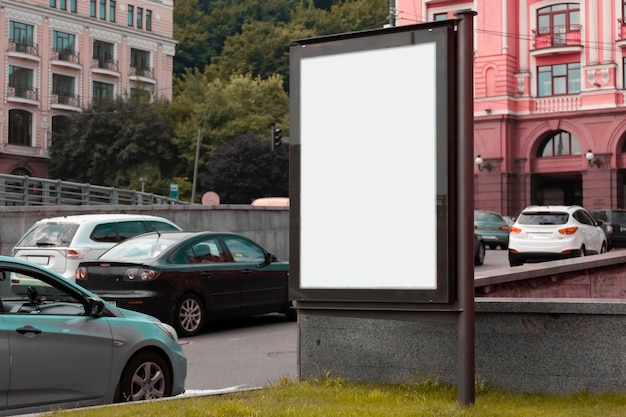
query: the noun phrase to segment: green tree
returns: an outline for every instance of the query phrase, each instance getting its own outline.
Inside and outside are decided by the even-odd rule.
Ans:
[[[289,196],[288,175],[289,166],[288,153],[288,145],[279,146],[272,151],[270,142],[266,138],[252,134],[245,134],[227,142],[223,142],[217,146],[206,167],[198,177],[198,182],[203,193],[209,191],[215,191],[220,197],[220,202],[224,204],[249,204],[256,198],[275,196]]]
[[[173,131],[165,116],[168,103],[162,99],[151,103],[140,100],[113,99],[98,101],[81,113],[68,117],[65,129],[53,133],[51,149],[50,176],[64,180],[127,188],[137,184],[140,176],[146,174],[153,179],[147,183],[147,192],[152,192],[152,186],[160,188],[153,190],[158,194],[162,194],[158,179],[162,177],[164,182],[168,182],[167,178],[174,176],[178,163],[178,150],[172,141]]]
[[[269,147],[270,127],[274,123],[287,135],[288,125],[289,99],[282,87],[282,77],[274,75],[265,80],[244,75],[234,76],[227,81],[216,76],[210,66],[203,74],[198,71],[188,71],[183,79],[178,80],[175,85],[176,94],[170,110],[177,119],[174,141],[186,166],[179,174],[193,178],[198,130],[201,135],[198,167],[205,167],[216,146],[222,143],[231,141],[243,134],[252,134],[266,138]]]

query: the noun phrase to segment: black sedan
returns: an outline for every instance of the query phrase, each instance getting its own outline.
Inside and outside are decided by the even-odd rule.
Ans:
[[[277,312],[286,314],[288,319],[295,319],[295,311],[288,297],[288,262],[278,262],[276,257],[248,238],[239,234],[224,232],[176,232],[146,233],[124,241],[101,255],[96,261],[82,262],[76,272],[76,282],[117,306],[146,313],[173,325],[181,336],[189,337],[198,333],[207,321]]]

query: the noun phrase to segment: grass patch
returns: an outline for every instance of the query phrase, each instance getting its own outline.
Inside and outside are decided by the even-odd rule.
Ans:
[[[339,378],[324,377],[305,381],[295,381],[284,378],[275,386],[262,389],[210,396],[145,402],[69,411],[58,411],[46,414],[46,416],[99,417],[128,417],[147,416],[170,417],[388,417],[595,417],[626,417],[626,393],[591,394],[586,392],[563,396],[509,393],[486,389],[476,390],[475,404],[469,406],[458,403],[456,389],[428,381],[411,384],[371,384],[350,382]]]

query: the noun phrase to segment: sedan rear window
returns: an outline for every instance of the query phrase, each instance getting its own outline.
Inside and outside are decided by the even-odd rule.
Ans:
[[[16,245],[16,247],[66,247],[69,245],[78,229],[78,224],[62,223],[44,223],[36,226],[24,235]]]
[[[517,222],[518,224],[531,225],[560,225],[568,223],[569,214],[562,212],[524,212],[518,217]]]

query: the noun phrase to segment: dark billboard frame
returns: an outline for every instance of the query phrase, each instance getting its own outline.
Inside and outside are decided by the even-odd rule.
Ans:
[[[319,303],[385,304],[401,310],[416,310],[452,304],[457,301],[456,264],[458,211],[456,207],[457,143],[456,119],[457,115],[456,72],[457,45],[454,20],[361,32],[297,41],[290,51],[290,118],[290,293],[293,300],[304,304]],[[329,232],[328,239],[345,239],[347,245],[352,238],[356,245],[367,234],[356,236],[341,236],[341,231],[324,230],[324,206],[315,204],[327,204],[331,208],[345,208],[344,200],[325,201],[327,196],[310,186],[312,178],[318,175],[318,170],[328,170],[329,164],[340,172],[342,162],[349,166],[360,158],[363,147],[392,146],[391,138],[353,138],[347,135],[332,137],[336,124],[327,126],[328,137],[319,135],[320,127],[316,125],[318,136],[307,135],[307,130],[314,122],[323,125],[327,120],[309,119],[311,108],[316,106],[324,116],[323,103],[309,103],[307,94],[327,93],[328,100],[340,99],[329,90],[325,91],[327,79],[312,77],[317,82],[312,88],[305,85],[309,81],[303,74],[303,67],[314,61],[313,69],[327,69],[313,60],[329,58],[331,62],[340,56],[361,57],[363,52],[386,57],[388,51],[411,51],[411,45],[420,48],[425,45],[436,53],[431,63],[426,55],[422,67],[415,67],[416,74],[425,69],[435,73],[434,131],[435,135],[434,154],[421,154],[410,148],[415,165],[409,168],[405,158],[402,164],[410,174],[421,174],[420,167],[435,162],[432,177],[415,175],[411,178],[385,178],[389,182],[398,180],[417,193],[426,180],[435,182],[435,195],[418,197],[432,203],[435,237],[418,235],[419,230],[409,230],[410,236],[401,231],[382,234],[385,240],[398,238],[399,245],[411,250],[413,258],[400,265],[400,271],[405,271],[408,277],[400,277],[398,271],[391,276],[380,276],[380,280],[360,287],[357,279],[349,275],[349,270],[341,272],[343,265],[336,262],[370,264],[359,267],[380,271],[391,267],[395,256],[403,256],[392,252],[389,242],[380,243],[383,252],[389,251],[389,258],[377,261],[366,256],[361,259],[341,259],[341,253],[329,253],[321,246],[317,261],[308,249],[303,253],[303,246],[312,247],[307,240],[311,234]],[[408,80],[394,80],[394,68],[390,65],[389,70],[390,99],[380,106],[414,107],[417,123],[430,102],[419,102],[423,97],[402,97],[402,88]],[[346,150],[343,160],[319,160],[319,167],[313,167],[313,162],[306,159],[308,152],[316,152],[328,145],[330,151],[347,141],[354,146]],[[435,240],[434,259],[420,259],[419,254],[423,246],[431,244]],[[429,262],[436,276],[420,281]],[[344,189],[331,190],[335,183],[326,179],[324,185],[330,188],[332,195],[338,196]],[[314,277],[303,275],[303,260],[306,268],[315,265]],[[394,216],[394,199],[385,203],[389,212],[382,215]],[[357,201],[351,209],[357,214],[360,204],[369,204]],[[321,217],[312,221],[311,215],[317,208]],[[414,135],[420,135],[420,126],[416,123]],[[371,225],[363,224],[363,228],[376,227],[374,220]],[[425,209],[426,220],[428,224],[429,209]],[[313,242],[320,246],[320,235]],[[328,276],[323,276],[324,265],[328,265],[326,269]],[[412,82],[429,82],[413,78]],[[330,70],[342,70],[331,65]],[[319,230],[313,224],[320,224]]]

